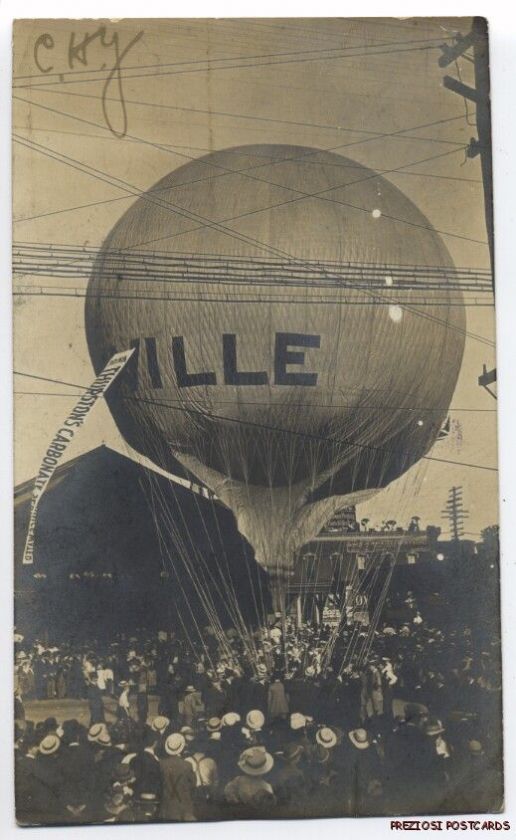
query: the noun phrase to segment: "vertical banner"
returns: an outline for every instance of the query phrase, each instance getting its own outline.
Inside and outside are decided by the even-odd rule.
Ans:
[[[34,540],[39,502],[62,457],[84,423],[91,410],[99,398],[103,396],[109,387],[127,363],[134,351],[134,348],[114,355],[94,381],[84,392],[62,424],[61,428],[55,434],[42,460],[38,474],[35,479],[31,503],[28,531],[22,563],[29,566],[34,560]]]

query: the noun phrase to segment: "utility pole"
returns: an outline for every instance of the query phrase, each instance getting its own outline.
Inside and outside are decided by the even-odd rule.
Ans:
[[[491,126],[489,61],[487,23],[485,18],[475,17],[470,31],[466,36],[458,35],[455,44],[451,46],[446,44],[441,46],[441,55],[438,61],[440,67],[445,68],[462,57],[469,58],[465,54],[469,49],[473,49],[473,62],[474,68],[475,88],[465,84],[460,80],[450,76],[444,76],[443,83],[445,87],[476,105],[476,116],[477,138],[471,138],[466,153],[468,158],[480,157],[484,195],[485,216],[494,292],[494,236]],[[484,364],[482,373],[478,379],[478,384],[483,387],[496,399],[496,395],[487,386],[496,382],[496,368],[488,371]]]
[[[463,508],[463,500],[462,496],[463,490],[461,486],[456,487],[455,486],[450,489],[446,506],[442,512],[443,518],[448,519],[451,534],[454,542],[458,542],[464,534],[464,521],[468,516],[469,512]]]

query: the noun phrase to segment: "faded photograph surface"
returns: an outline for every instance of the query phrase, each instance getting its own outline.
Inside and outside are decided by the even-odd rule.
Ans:
[[[15,22],[13,84],[15,399],[15,722],[16,816],[21,825],[263,819],[412,814],[497,813],[503,806],[492,192],[487,21],[477,18],[261,19],[24,20]]]

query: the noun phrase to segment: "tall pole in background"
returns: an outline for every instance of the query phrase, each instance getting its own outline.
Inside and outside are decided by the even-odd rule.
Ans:
[[[464,534],[464,521],[468,516],[468,511],[463,509],[462,487],[455,486],[450,489],[446,506],[442,513],[444,518],[448,520],[449,524],[449,528],[454,542],[458,542]]]
[[[471,138],[466,154],[468,158],[480,157],[484,195],[485,218],[494,291],[494,234],[491,123],[489,58],[487,22],[485,18],[475,17],[470,31],[466,36],[458,35],[453,46],[441,45],[441,55],[438,61],[440,67],[446,67],[462,58],[473,62],[474,70],[475,87],[464,84],[462,80],[446,75],[443,80],[443,86],[476,105],[476,116],[477,138]],[[496,382],[496,368],[488,371],[484,364],[482,373],[478,378],[478,384],[483,387],[496,399],[495,393],[488,386]],[[473,58],[466,54],[469,49],[473,50]]]

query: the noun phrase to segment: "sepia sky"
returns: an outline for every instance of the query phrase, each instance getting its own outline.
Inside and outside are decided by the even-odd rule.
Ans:
[[[15,26],[14,49],[14,243],[100,247],[110,229],[139,193],[179,166],[212,150],[245,144],[280,143],[331,149],[383,174],[419,207],[443,238],[456,266],[487,270],[489,264],[479,157],[466,160],[464,148],[476,134],[473,106],[441,85],[444,74],[458,75],[454,64],[445,70],[437,66],[441,39],[469,29],[469,19],[313,19],[189,20],[127,20],[106,23],[106,34],[84,43],[85,35],[98,31],[99,21],[19,21]],[[450,486],[462,484],[468,516],[466,535],[477,539],[482,528],[498,520],[497,472],[477,467],[497,467],[495,400],[476,384],[483,365],[494,367],[494,309],[490,306],[467,306],[467,337],[463,365],[450,410],[451,434],[432,448],[431,456],[475,467],[424,460],[358,511],[375,523],[392,518],[405,525],[412,514],[447,529],[440,516]],[[89,278],[63,279],[49,269],[48,277],[15,274],[15,291],[53,287],[55,295],[15,295],[15,481],[21,482],[35,475],[48,443],[77,398],[73,384],[88,385],[94,377],[85,338],[83,293]],[[127,454],[106,405],[99,403],[66,455],[72,458],[103,443]],[[115,75],[105,88],[117,46],[122,57],[122,88],[127,120],[125,137],[119,84]],[[472,64],[462,59],[459,69],[463,81],[473,85]],[[67,284],[78,290],[76,297],[61,297],[58,290]],[[122,183],[135,191],[129,196]]]

